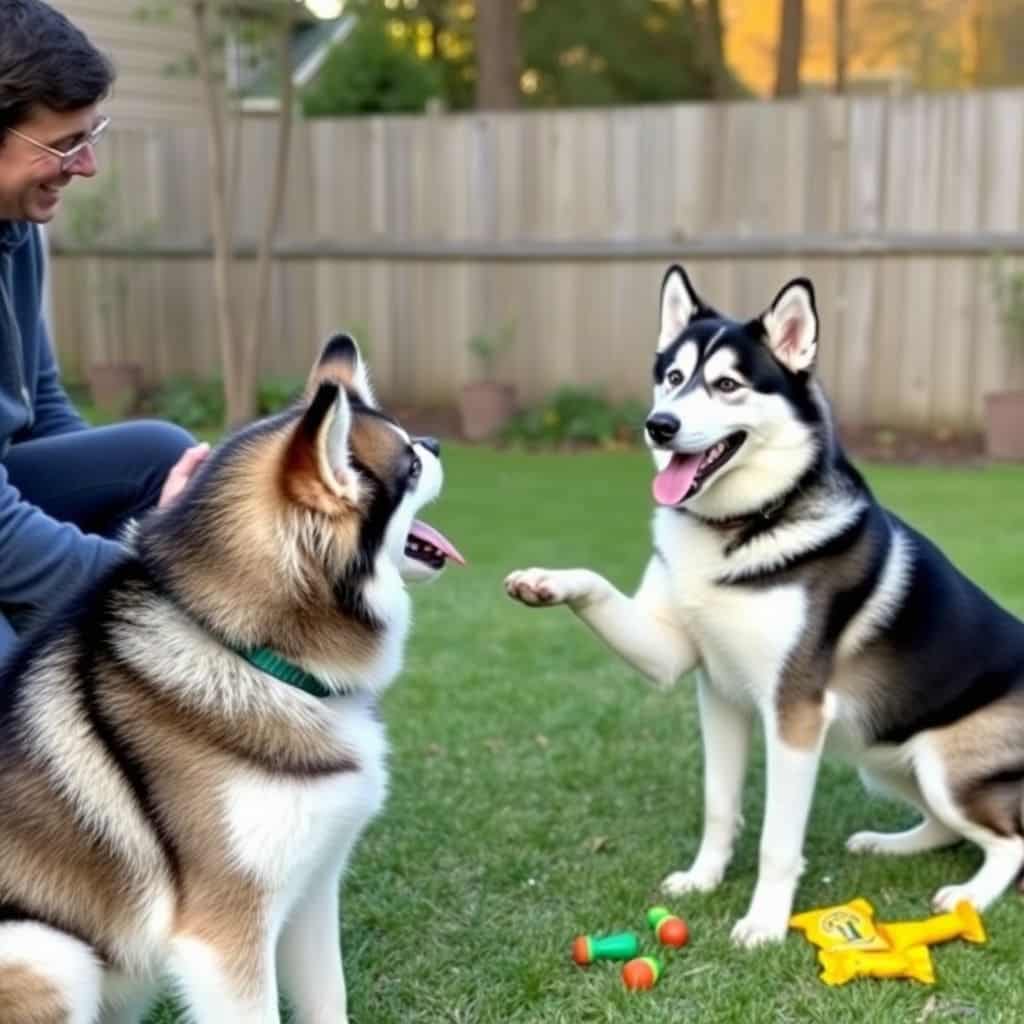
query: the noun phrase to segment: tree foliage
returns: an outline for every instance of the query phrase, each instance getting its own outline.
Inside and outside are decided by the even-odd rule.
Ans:
[[[733,80],[724,88],[719,54],[704,21],[707,5],[688,0],[561,0],[520,0],[520,33],[523,104],[542,107],[623,104],[705,98],[737,91]],[[471,0],[351,0],[345,8],[362,16],[371,15],[386,20],[390,33],[423,61],[437,69],[445,103],[454,110],[475,106],[477,79],[477,6]]]
[[[341,46],[334,47],[312,84],[302,93],[303,112],[308,116],[410,112],[422,111],[429,99],[441,95],[442,85],[440,69],[433,63],[420,58],[404,39],[395,37],[386,20],[372,11],[363,17]]]

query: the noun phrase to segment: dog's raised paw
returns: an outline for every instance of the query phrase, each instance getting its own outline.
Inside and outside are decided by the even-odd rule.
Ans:
[[[529,606],[537,607],[564,603],[568,597],[567,589],[559,579],[560,573],[540,568],[532,568],[512,572],[505,578],[505,588],[508,596]]]
[[[747,915],[736,923],[731,933],[731,940],[734,945],[743,948],[753,948],[772,943],[781,942],[785,937],[788,927],[787,918],[768,920]]]
[[[723,877],[723,870],[707,870],[690,868],[690,870],[672,872],[661,882],[661,889],[666,895],[677,896],[692,892],[709,892],[717,888]]]

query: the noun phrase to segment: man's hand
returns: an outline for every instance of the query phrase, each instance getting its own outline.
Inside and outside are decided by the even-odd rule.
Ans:
[[[199,467],[209,454],[210,446],[205,442],[186,450],[182,456],[169,472],[161,492],[157,507],[163,508],[169,505],[179,496]]]

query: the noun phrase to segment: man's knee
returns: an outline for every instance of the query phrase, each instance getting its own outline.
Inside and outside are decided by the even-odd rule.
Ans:
[[[197,443],[195,439],[188,431],[177,425],[166,421],[156,420],[135,420],[121,425],[123,429],[129,430],[133,432],[132,445],[143,453],[148,464],[155,466],[162,466],[167,470],[174,466],[186,450]]]

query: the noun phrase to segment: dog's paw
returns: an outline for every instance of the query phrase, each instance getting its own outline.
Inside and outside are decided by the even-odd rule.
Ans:
[[[883,833],[872,831],[861,831],[851,835],[846,841],[846,849],[850,852],[856,854],[864,854],[885,853],[891,845],[891,837]]]
[[[780,919],[775,917],[765,918],[749,914],[737,922],[731,933],[731,940],[733,944],[741,948],[754,948],[771,943],[781,942],[785,938],[788,928],[788,921],[785,916]]]
[[[962,884],[946,886],[937,891],[931,900],[933,909],[939,913],[946,913],[954,911],[958,903],[965,901],[974,905],[979,911],[984,910],[990,901],[989,894],[980,891],[969,882]]]
[[[724,868],[711,869],[705,868],[699,868],[695,866],[689,870],[672,872],[661,882],[661,890],[668,896],[679,896],[693,892],[710,892],[717,888],[724,876]]]
[[[508,596],[532,607],[541,607],[562,604],[576,596],[571,585],[573,575],[571,571],[558,571],[539,568],[514,571],[507,576],[504,583]]]

